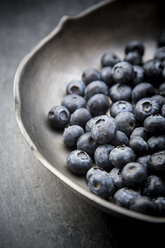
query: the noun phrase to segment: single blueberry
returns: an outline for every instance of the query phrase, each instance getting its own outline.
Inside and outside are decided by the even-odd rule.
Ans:
[[[160,151],[165,149],[165,135],[160,135],[162,136],[153,136],[147,141],[148,145],[149,148],[151,152],[155,152]]]
[[[122,112],[118,114],[115,118],[115,119],[117,123],[118,130],[124,132],[128,138],[134,129],[136,125],[136,118],[134,114],[129,112]]]
[[[150,82],[157,84],[162,80],[163,65],[162,64],[159,60],[150,60],[146,62],[143,67],[144,69],[144,71],[145,79]]]
[[[133,40],[131,41],[126,45],[125,50],[125,54],[127,54],[131,52],[135,52],[139,53],[139,55],[143,56],[144,52],[144,45],[141,41],[137,40]]]
[[[108,86],[104,82],[97,80],[98,81],[94,81],[88,84],[85,90],[85,98],[88,100],[93,96],[97,94],[101,94],[108,95],[109,91]]]
[[[124,58],[124,61],[126,61],[132,64],[133,65],[141,65],[142,63],[142,56],[136,51],[132,51],[128,53],[127,53]]]
[[[96,149],[98,145],[93,138],[92,139],[91,133],[85,133],[81,135],[77,141],[77,148],[78,150],[82,150],[89,154],[91,156],[93,156]]]
[[[152,154],[148,163],[149,163],[149,166],[154,173],[157,174],[164,175],[165,173],[165,150],[157,152],[153,154]]]
[[[117,129],[117,127],[115,119],[111,117],[106,115],[102,115],[93,125],[91,129],[91,134],[93,138],[97,143],[102,144],[107,144],[112,141],[115,136]]]
[[[165,197],[158,197],[155,199],[155,203],[157,207],[158,213],[160,216],[165,216]]]
[[[133,67],[135,75],[133,82],[133,86],[134,84],[135,86],[140,83],[144,81],[144,70],[142,66],[134,65]]]
[[[130,136],[130,138],[137,137],[135,136],[140,136],[142,138],[146,141],[148,138],[148,134],[145,128],[143,127],[138,127],[134,129]]]
[[[97,166],[94,166],[90,168],[87,173],[86,176],[87,181],[89,181],[90,177],[96,173],[106,173],[106,171],[104,171],[104,169]]]
[[[130,162],[134,162],[136,158],[136,156],[134,152],[131,148],[124,145],[120,146],[119,146],[115,148],[110,152],[109,156],[109,160],[110,162],[114,167],[121,168],[125,165]]]
[[[94,155],[94,157],[96,165],[104,169],[104,170],[109,172],[112,168],[112,166],[110,162],[109,161],[109,154],[114,148],[114,146],[107,144],[103,145],[101,145],[96,148]]]
[[[141,83],[137,85],[136,85],[132,91],[132,99],[134,103],[138,102],[140,99],[152,96],[154,93],[154,87],[149,83],[143,82]]]
[[[87,132],[91,132],[91,129],[93,125],[100,117],[101,116],[97,116],[93,118],[92,118],[86,123],[85,128],[86,133]]]
[[[112,86],[109,91],[109,95],[112,101],[112,102],[116,102],[122,100],[126,101],[130,101],[131,99],[132,94],[132,90],[130,86],[121,84],[116,84]]]
[[[110,174],[112,178],[116,189],[119,189],[124,187],[125,185],[122,178],[121,174],[121,170],[118,168],[114,167],[109,173]]]
[[[155,175],[150,175],[146,180],[144,188],[144,195],[152,197],[165,196],[165,182],[159,177]]]
[[[63,99],[61,103],[61,105],[65,106],[70,112],[71,113],[73,113],[76,109],[81,108],[87,107],[86,106],[86,100],[81,96],[74,94],[70,94],[72,95],[66,95]]]
[[[63,141],[66,146],[71,147],[76,146],[78,138],[84,133],[84,132],[83,128],[77,125],[72,125],[74,126],[70,126],[67,128],[65,128],[63,135]]]
[[[133,200],[135,198],[140,197],[140,193],[134,190],[130,189],[126,187],[125,187],[123,188],[122,188],[116,191],[116,193],[114,195],[114,200],[117,205],[127,208],[129,208],[131,200]]]
[[[116,64],[115,64],[112,70],[112,72],[113,80],[117,83],[126,84],[132,82],[134,79],[135,75],[133,67],[131,64],[125,61],[121,62],[120,62]]]
[[[78,125],[82,127],[85,127],[86,124],[92,117],[89,111],[85,108],[78,108],[80,109],[76,109],[71,115],[70,121],[70,125]]]
[[[129,144],[129,140],[125,133],[121,132],[122,131],[117,131],[115,136],[111,143],[114,147],[125,145],[127,146]]]
[[[135,137],[131,137],[129,143],[129,147],[130,147],[137,153],[143,154],[148,152],[148,145],[147,143],[142,137],[138,136],[133,136]]]
[[[110,52],[103,54],[103,55],[101,59],[101,63],[102,67],[104,67],[108,66],[112,67],[116,64],[120,62],[120,59],[116,54]]]
[[[87,109],[89,110],[93,117],[105,114],[108,110],[109,106],[109,98],[103,94],[97,94],[95,95],[88,100],[87,105]]]
[[[75,174],[80,174],[78,175],[85,174],[90,169],[92,165],[92,161],[90,157],[86,152],[79,150],[73,150],[67,157],[67,161],[66,159],[67,167],[68,169]]]
[[[164,134],[165,130],[165,118],[163,116],[159,115],[150,115],[150,116],[146,118],[144,122],[144,126],[148,132],[154,135],[155,134]]]
[[[55,128],[63,129],[69,122],[70,118],[70,114],[67,108],[63,106],[55,106],[51,108],[48,114],[48,119],[51,126]]]
[[[74,94],[82,96],[84,95],[85,86],[86,87],[84,82],[82,81],[74,80],[70,82],[69,82],[66,88],[66,94]]]
[[[160,107],[161,108],[165,103],[165,97],[164,97],[160,95],[155,95],[150,98],[153,99],[157,101]]]
[[[100,72],[96,69],[94,68],[88,68],[84,70],[82,74],[82,79],[87,86],[90,82],[97,80],[100,80],[101,78]]]
[[[139,197],[135,199],[131,200],[130,205],[130,210],[131,210],[145,214],[153,216],[157,215],[157,208],[155,203],[151,198],[144,196],[140,196],[142,197]]]
[[[112,86],[112,85],[114,82],[112,76],[112,67],[108,66],[104,67],[101,69],[101,78],[108,86]]]
[[[161,109],[161,114],[165,119],[165,104],[164,104]]]
[[[110,114],[113,118],[117,117],[115,116],[122,112],[131,112],[133,113],[134,111],[133,106],[130,102],[124,101],[118,101],[114,103],[113,103],[111,107],[110,108]]]
[[[165,97],[165,82],[163,83],[162,83],[158,89],[158,93],[163,96]]]
[[[148,165],[151,155],[145,155],[143,156],[138,158],[137,161],[139,163],[146,167],[146,169],[148,169]]]

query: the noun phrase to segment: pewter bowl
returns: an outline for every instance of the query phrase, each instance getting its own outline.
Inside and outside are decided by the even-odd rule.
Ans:
[[[81,79],[81,75],[83,70],[88,67],[93,67],[100,68],[100,59],[103,53],[109,51],[114,51],[123,59],[123,55],[124,47],[129,40],[136,39],[142,40],[146,46],[146,50],[144,60],[152,58],[156,44],[156,40],[163,27],[164,21],[163,12],[161,7],[159,1],[107,1],[99,4],[74,17],[63,17],[57,27],[44,39],[23,59],[18,68],[15,76],[14,89],[16,116],[19,127],[35,156],[54,174],[79,195],[93,205],[112,215],[121,216],[152,222],[165,222],[165,218],[155,217],[149,216],[125,209],[100,198],[89,192],[85,178],[76,176],[70,173],[66,167],[66,157],[69,151],[64,146],[62,140],[62,133],[52,130],[47,123],[47,114],[50,108],[55,105],[60,105],[61,101],[65,94],[65,89],[68,82],[74,79]]]

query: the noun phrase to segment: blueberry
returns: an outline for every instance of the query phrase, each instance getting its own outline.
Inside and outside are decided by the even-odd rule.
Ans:
[[[105,114],[108,110],[109,106],[109,101],[108,97],[103,94],[97,94],[92,97],[91,97],[87,103],[87,108],[94,117],[97,116]]]
[[[114,102],[122,100],[129,101],[131,100],[132,93],[132,90],[130,86],[121,84],[116,84],[112,86],[109,91],[109,95],[113,103]]]
[[[155,114],[159,113],[159,109],[160,109],[159,103],[155,100],[150,98],[144,98],[140,100],[136,103],[135,109],[135,113],[136,117],[139,121],[143,121],[148,117],[153,114]]]
[[[87,132],[91,132],[91,129],[93,125],[100,117],[101,116],[97,116],[93,118],[92,118],[86,123],[85,128],[86,133]]]
[[[138,136],[133,136],[135,137],[130,138],[129,144],[129,148],[130,146],[135,152],[140,153],[147,153],[148,149],[148,145],[147,143],[142,137]]]
[[[82,79],[87,86],[90,82],[97,80],[100,80],[101,78],[100,72],[96,69],[94,68],[88,68],[84,70],[82,74]]]
[[[82,96],[84,95],[85,86],[86,87],[84,82],[82,81],[74,80],[70,82],[69,82],[66,88],[66,93],[69,94],[74,94]]]
[[[107,199],[113,195],[115,191],[115,188],[114,183],[109,173],[94,173],[89,179],[89,184],[88,182],[89,190],[96,195],[101,197]]]
[[[96,94],[101,94],[108,95],[109,91],[108,87],[104,82],[97,80],[98,81],[94,81],[88,84],[85,90],[85,98],[88,100],[93,96]]]
[[[94,157],[96,165],[102,168],[107,171],[110,171],[112,168],[112,166],[109,161],[109,154],[114,148],[114,146],[107,144],[103,145],[101,145],[96,148],[94,155]]]
[[[116,116],[117,115],[122,112],[132,112],[132,114],[134,110],[132,104],[126,101],[118,101],[114,103],[113,103],[111,107],[110,108],[110,112],[111,116],[115,118]]]
[[[140,193],[134,190],[130,189],[126,187],[125,187],[123,188],[122,188],[117,191],[116,192],[114,195],[114,200],[117,205],[127,208],[129,208],[131,200],[140,196]]]
[[[70,125],[78,125],[82,127],[85,127],[86,124],[92,117],[89,111],[85,108],[78,108],[80,109],[76,109],[71,115],[70,121]]]
[[[145,155],[143,156],[138,158],[137,161],[139,163],[146,167],[148,170],[148,163],[150,159],[151,155]]]
[[[134,103],[138,102],[140,99],[152,96],[154,93],[154,87],[149,83],[143,82],[134,87],[134,89],[132,91],[132,99]]]
[[[158,47],[160,47],[165,46],[165,28],[161,33],[158,40]]]
[[[143,127],[138,127],[134,129],[130,136],[130,138],[137,137],[135,136],[140,136],[142,138],[146,141],[148,137],[148,134],[145,128]]]
[[[131,148],[124,145],[120,146],[119,146],[115,148],[110,152],[109,156],[109,160],[110,162],[114,167],[121,168],[128,163],[131,162],[135,161],[136,157],[135,153],[134,152]]]
[[[165,194],[165,182],[159,177],[154,175],[150,175],[147,179],[145,183],[144,190],[144,195],[146,195],[152,197],[164,196]]]
[[[164,134],[165,130],[165,118],[163,116],[159,115],[150,115],[150,116],[146,118],[144,122],[144,126],[149,133],[154,134]]]
[[[158,91],[159,94],[165,97],[165,83],[162,83],[159,88]]]
[[[124,61],[126,61],[132,64],[133,65],[141,65],[142,63],[142,57],[137,51],[133,51],[128,53],[125,55]]]
[[[158,197],[155,199],[155,203],[157,207],[158,213],[160,216],[165,216],[165,197]]]
[[[109,173],[110,174],[112,178],[116,189],[119,189],[124,187],[125,186],[123,182],[122,175],[121,177],[121,172],[119,168],[114,167]]]
[[[118,147],[116,146],[126,145],[127,146],[129,142],[129,141],[128,137],[125,135],[126,134],[120,131],[117,131],[115,136],[111,143],[113,146]]]
[[[164,97],[160,95],[155,95],[150,98],[153,99],[157,101],[160,107],[162,107],[165,103],[165,97]]]
[[[103,168],[101,168],[97,166],[94,166],[90,168],[87,173],[86,176],[87,181],[89,181],[89,178],[96,173],[106,173]]]
[[[165,46],[158,48],[157,49],[155,53],[154,59],[157,60],[162,61],[160,62],[164,62],[165,60]]]
[[[117,127],[115,119],[111,117],[104,115],[102,115],[93,125],[91,129],[91,134],[93,138],[97,143],[102,144],[107,144],[112,141],[115,136],[117,129]]]
[[[97,148],[98,145],[94,140],[91,135],[91,133],[85,133],[83,134],[79,137],[79,138],[77,142],[77,148],[78,150],[82,150],[89,154],[91,156],[93,156],[94,153],[96,148]]]
[[[104,67],[108,66],[112,67],[116,64],[120,62],[120,59],[116,54],[110,52],[103,54],[103,55],[101,59],[101,63],[102,67]]]
[[[103,67],[101,70],[101,79],[109,86],[111,86],[114,82],[113,83],[112,72],[112,67],[106,66],[107,67]]]
[[[68,169],[75,174],[80,174],[78,175],[85,174],[90,169],[92,165],[92,161],[90,157],[86,152],[79,150],[73,150],[67,157],[67,161],[66,159],[67,167]]]
[[[150,60],[146,62],[143,67],[144,69],[144,74],[147,81],[151,82],[156,84],[163,79],[162,78],[163,66],[161,62],[157,60]]]
[[[72,125],[74,126],[70,126],[67,128],[65,128],[63,135],[63,140],[65,145],[69,147],[76,146],[78,138],[84,133],[84,132],[83,128],[77,125]]]
[[[129,63],[125,61],[121,62],[120,62],[116,64],[115,64],[112,70],[112,72],[113,80],[117,83],[125,84],[129,83],[134,80],[135,75],[134,72],[133,66]]]
[[[115,118],[115,119],[117,123],[118,130],[124,132],[127,136],[131,136],[130,135],[134,129],[136,125],[136,119],[134,114],[129,112],[122,112],[118,114]]]
[[[142,42],[138,40],[134,40],[130,41],[126,46],[125,49],[125,54],[127,54],[131,52],[138,52],[139,54],[139,55],[143,56],[144,52],[144,46]]]
[[[51,108],[48,114],[48,119],[51,126],[55,128],[63,129],[69,122],[70,118],[70,114],[67,108],[63,106],[55,106]]]
[[[151,198],[144,196],[140,196],[142,197],[139,197],[135,199],[131,200],[130,205],[130,209],[134,211],[135,211],[145,214],[153,216],[151,215],[157,215],[157,208],[155,203]]]
[[[139,163],[135,162],[131,162],[127,164],[123,167],[121,174],[124,182],[126,186],[130,187],[134,187],[139,186],[146,180],[147,176],[147,171],[146,167]]]
[[[149,161],[149,166],[153,172],[157,174],[157,173],[161,175],[164,175],[165,173],[165,150],[161,151],[160,151],[153,154],[152,155]]]
[[[165,149],[165,135],[160,135],[162,136],[153,136],[149,139],[147,143],[148,143],[149,148],[151,152],[155,152],[160,151],[164,149]]]
[[[135,86],[140,83],[144,81],[144,71],[143,67],[136,65],[134,65],[133,68],[134,68],[134,72],[135,76],[133,81],[133,85],[135,85]]]
[[[76,109],[81,108],[87,107],[86,106],[86,100],[81,96],[74,94],[70,94],[72,95],[66,95],[63,99],[61,103],[61,105],[65,106],[70,112],[71,113],[73,113]]]
[[[161,109],[161,114],[165,119],[165,104],[164,104]]]

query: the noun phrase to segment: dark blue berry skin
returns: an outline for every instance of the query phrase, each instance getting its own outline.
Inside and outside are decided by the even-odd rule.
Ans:
[[[134,110],[132,104],[130,102],[124,101],[118,101],[114,103],[113,103],[111,107],[110,108],[110,114],[114,119],[119,113],[124,112],[132,112],[132,114]]]
[[[141,65],[142,63],[142,57],[138,52],[134,51],[133,52],[129,52],[129,53],[125,55],[124,61],[126,61],[132,64],[133,65]]]
[[[93,118],[92,118],[86,123],[85,128],[86,133],[87,132],[91,132],[91,129],[93,125],[100,117],[101,116],[97,116]]]
[[[130,204],[130,202],[134,199],[138,197],[140,197],[140,193],[134,190],[130,189],[126,187],[122,188],[117,191],[116,192],[114,195],[114,200],[117,205],[127,208],[129,208]]]
[[[119,57],[115,54],[110,52],[103,54],[102,58],[101,59],[101,63],[102,67],[106,67],[108,66],[113,67],[113,66],[121,61]]]
[[[157,214],[157,207],[154,201],[150,198],[145,196],[140,196],[142,197],[137,197],[139,198],[133,199],[130,203],[130,205],[129,209],[134,211],[138,212],[152,216],[158,215]]]
[[[162,83],[158,89],[158,93],[163,96],[165,97],[165,83]]]
[[[130,138],[137,137],[135,136],[140,136],[142,138],[146,141],[148,138],[148,134],[145,128],[143,127],[138,127],[134,129],[130,136]]]
[[[70,94],[72,95],[66,95],[63,99],[61,103],[61,105],[65,106],[70,112],[71,113],[73,113],[76,109],[81,108],[87,107],[86,106],[86,100],[82,97],[78,95],[74,94]]]
[[[66,146],[71,147],[76,146],[78,138],[83,134],[84,134],[84,132],[83,128],[77,125],[72,125],[74,126],[70,126],[67,128],[65,128],[63,135],[63,141]]]
[[[137,162],[141,164],[145,167],[146,167],[147,170],[148,168],[148,164],[151,157],[151,155],[145,155],[143,156],[138,158],[137,161]]]
[[[165,196],[165,182],[159,177],[154,175],[150,175],[152,176],[149,176],[146,180],[144,188],[144,195],[154,198],[153,197]]]
[[[80,108],[76,110],[71,114],[70,123],[70,125],[78,125],[84,128],[86,124],[92,117],[89,111],[85,108]]]
[[[112,86],[109,91],[109,95],[113,103],[114,102],[120,101],[122,100],[126,101],[130,101],[131,99],[132,94],[132,90],[130,86],[121,84],[116,84]]]
[[[131,187],[135,187],[139,186],[146,180],[147,176],[147,171],[146,167],[139,163],[135,162],[131,162],[127,164],[123,167],[121,174],[124,182],[126,186]]]
[[[133,82],[134,87],[135,86],[140,83],[144,81],[144,71],[143,67],[136,65],[133,66],[135,75]]]
[[[82,82],[83,80],[86,85],[87,85],[93,81],[97,80],[101,80],[101,76],[99,71],[97,69],[93,68],[88,68],[84,70],[82,74]]]
[[[155,100],[150,98],[144,98],[140,100],[136,103],[135,110],[135,114],[137,119],[141,122],[143,121],[148,117],[153,114],[158,114],[160,109],[159,103]]]
[[[89,190],[96,195],[101,197],[102,198],[107,199],[113,195],[115,191],[115,188],[114,183],[109,173],[94,173],[89,179],[89,184],[88,182]]]
[[[109,94],[109,90],[107,84],[103,82],[98,80],[96,81],[94,81],[88,84],[85,90],[85,96],[86,100],[88,100],[93,96],[97,94],[102,94],[107,95]]]
[[[141,137],[140,136],[136,136],[131,138],[130,137],[129,146],[130,147],[137,153],[143,154],[148,152],[148,148],[149,150],[147,142]]]
[[[148,163],[149,168],[153,171],[154,174],[157,174],[161,176],[165,175],[165,150],[161,151],[160,151],[153,154],[152,155]]]
[[[111,175],[111,176],[113,180],[116,190],[124,187],[125,185],[122,178],[120,169],[115,167],[108,173]]]
[[[84,134],[80,136],[77,142],[77,148],[78,150],[82,150],[89,154],[91,156],[93,156],[96,149],[98,145],[94,140],[91,135],[91,133],[84,133]]]
[[[147,141],[149,149],[151,152],[155,152],[160,151],[165,149],[165,135],[160,135],[162,136],[153,136]]]
[[[144,122],[144,126],[148,132],[154,135],[155,134],[164,134],[165,132],[165,118],[163,116],[159,115],[150,115],[150,116],[146,118]]]
[[[124,132],[128,138],[136,126],[136,118],[134,114],[129,112],[122,112],[118,114],[115,118],[115,119],[117,123],[118,130]]]
[[[135,75],[133,67],[131,64],[125,61],[121,62],[120,62],[116,64],[115,64],[112,70],[112,74],[114,82],[122,84],[126,84],[132,82],[134,79]]]
[[[112,67],[108,66],[104,67],[101,69],[101,77],[102,81],[104,81],[108,86],[112,86],[114,82],[112,76]]]
[[[85,88],[86,87],[84,82],[82,81],[74,80],[70,82],[69,82],[66,88],[66,94],[74,94],[82,96],[84,96],[84,92]]]
[[[70,119],[70,114],[67,108],[63,106],[55,106],[51,108],[48,114],[48,119],[51,126],[55,128],[62,129],[69,123]]]
[[[139,55],[143,56],[144,52],[144,45],[141,41],[137,40],[133,40],[131,41],[126,45],[125,50],[125,54],[127,54],[131,52],[135,52],[139,53]]]
[[[165,216],[165,197],[159,197],[155,199],[155,203],[157,207],[158,215],[161,216]]]
[[[112,168],[112,166],[110,162],[109,161],[109,154],[114,148],[114,146],[107,144],[99,146],[96,149],[94,154],[95,164],[100,167],[104,169],[104,170],[109,172]]]
[[[161,62],[157,60],[150,60],[146,62],[143,67],[144,68],[144,72],[145,78],[148,82],[153,82],[151,83],[158,84],[160,81],[161,83],[162,78],[163,66]]]
[[[134,103],[138,102],[140,99],[152,96],[154,93],[154,87],[149,83],[143,82],[134,87],[134,89],[132,91],[132,99]]]
[[[165,60],[165,46],[158,48],[157,49],[155,53],[154,59],[157,60],[162,61],[160,62],[164,62]]]
[[[127,146],[129,144],[129,140],[127,136],[125,135],[126,134],[120,131],[117,131],[115,136],[111,143],[114,147],[125,145]]]
[[[79,150],[73,150],[67,157],[66,164],[68,169],[75,174],[82,175],[82,174],[86,174],[89,169],[90,169],[92,165],[92,161],[90,157],[86,152]]]
[[[91,129],[91,134],[93,138],[97,143],[102,144],[107,144],[111,142],[115,136],[115,135],[117,131],[117,127],[115,119],[109,116],[103,115],[94,123],[94,124]]]
[[[164,104],[161,109],[161,114],[165,119],[165,104]]]
[[[94,175],[96,173],[100,173],[98,174],[102,173],[106,173],[106,171],[103,171],[105,170],[97,166],[94,166],[90,168],[87,173],[86,176],[87,181],[89,181],[90,177]]]
[[[109,106],[109,101],[108,97],[103,94],[97,94],[92,97],[91,97],[87,103],[87,108],[90,112],[93,117],[105,114],[108,110]]]
[[[119,168],[123,168],[127,163],[135,161],[136,157],[135,153],[134,152],[131,148],[124,145],[120,146],[119,146],[115,148],[110,152],[109,156],[109,160],[111,164],[115,167]]]
[[[157,101],[160,107],[161,108],[165,103],[165,97],[164,97],[160,95],[155,95],[150,98],[153,99]]]

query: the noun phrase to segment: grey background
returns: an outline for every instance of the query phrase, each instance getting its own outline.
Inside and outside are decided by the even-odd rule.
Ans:
[[[111,217],[89,205],[72,192],[64,185],[39,162],[34,157],[19,130],[16,123],[14,111],[13,86],[14,75],[18,65],[23,57],[28,52],[57,25],[60,19],[64,15],[72,15],[80,12],[93,4],[100,2],[99,0],[55,0],[44,0],[38,1],[27,0],[23,1],[19,0],[11,1],[0,1],[0,104],[1,108],[0,115],[0,220],[0,248],[16,247],[47,248],[57,247],[61,248],[78,247],[100,248],[105,247],[131,247],[137,244],[143,247],[151,240],[153,246],[161,247],[158,244],[164,241],[163,233],[164,226],[143,223]]]

